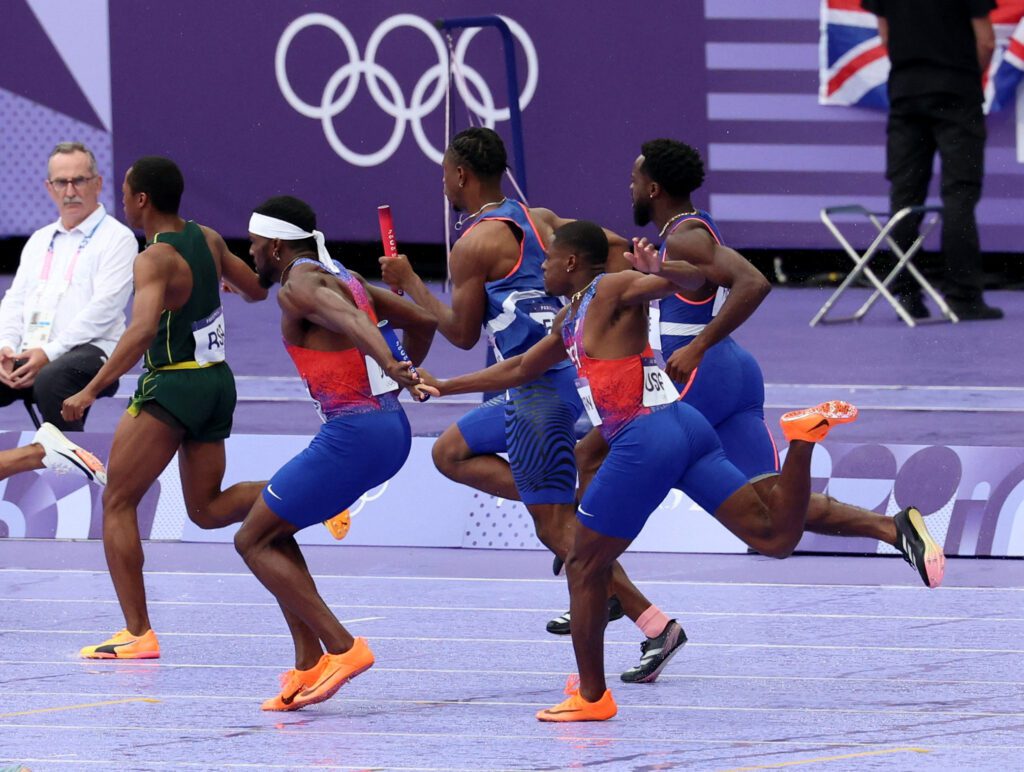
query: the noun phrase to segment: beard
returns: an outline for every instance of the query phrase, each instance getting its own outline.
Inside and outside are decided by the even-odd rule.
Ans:
[[[264,289],[270,289],[274,285],[275,281],[272,275],[259,271],[257,273],[259,286]]]
[[[634,201],[633,206],[633,216],[634,222],[637,226],[642,227],[650,223],[652,219],[650,201]]]

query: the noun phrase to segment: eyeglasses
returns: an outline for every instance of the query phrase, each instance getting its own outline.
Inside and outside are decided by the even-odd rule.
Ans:
[[[80,189],[86,184],[97,178],[95,174],[92,176],[80,176],[72,178],[56,178],[47,180],[48,184],[53,188],[57,190],[64,190],[69,185],[76,189]]]

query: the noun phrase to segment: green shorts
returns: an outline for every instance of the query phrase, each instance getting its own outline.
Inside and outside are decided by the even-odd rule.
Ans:
[[[208,367],[193,369],[160,369],[144,372],[127,410],[130,414],[137,415],[147,403],[154,403],[175,419],[186,431],[185,439],[203,442],[220,441],[230,436],[233,414],[237,397],[233,373],[225,362]]]

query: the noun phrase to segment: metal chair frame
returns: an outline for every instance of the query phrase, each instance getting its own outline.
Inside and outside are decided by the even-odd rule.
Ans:
[[[810,321],[811,325],[860,321],[880,297],[884,297],[900,318],[910,327],[916,327],[923,320],[915,320],[888,289],[890,285],[900,271],[905,269],[937,305],[942,316],[931,321],[949,321],[955,323],[960,321],[942,296],[914,265],[912,261],[920,249],[924,241],[941,219],[942,206],[918,206],[906,207],[894,213],[871,211],[859,204],[824,207],[819,214],[822,221],[854,263],[854,267]],[[833,221],[832,216],[842,214],[861,214],[878,229],[878,235],[862,254],[855,249]],[[828,313],[841,296],[862,274],[876,288],[865,303],[851,316],[827,318]],[[907,217],[918,214],[924,216],[933,215],[920,231],[918,237],[904,253],[890,235],[894,228]],[[895,266],[881,281],[868,264],[884,245],[898,258]]]

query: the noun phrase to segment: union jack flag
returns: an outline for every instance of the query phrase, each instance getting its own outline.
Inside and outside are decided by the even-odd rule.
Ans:
[[[861,0],[821,0],[820,35],[820,65],[819,102],[823,104],[886,108],[888,104],[886,87],[890,66],[886,51],[878,34],[876,17],[861,8]],[[996,48],[991,65],[983,77],[986,111],[1000,109],[1011,103],[1024,74],[1024,0],[997,0],[998,6],[991,15],[996,38]]]

